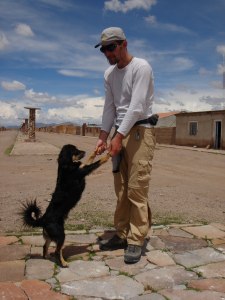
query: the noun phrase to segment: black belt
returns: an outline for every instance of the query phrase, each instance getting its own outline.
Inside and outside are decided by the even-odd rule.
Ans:
[[[144,124],[149,124],[155,126],[157,124],[159,116],[156,114],[154,114],[149,117],[149,118],[137,121],[134,125],[134,126]]]

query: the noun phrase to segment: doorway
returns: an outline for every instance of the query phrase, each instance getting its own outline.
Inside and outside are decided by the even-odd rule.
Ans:
[[[223,122],[219,121],[215,121],[215,134],[214,145],[214,149],[220,149],[221,147],[221,129],[222,125],[221,127],[222,124],[221,123]]]

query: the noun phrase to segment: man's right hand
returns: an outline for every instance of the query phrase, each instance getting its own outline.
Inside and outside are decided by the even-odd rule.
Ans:
[[[110,154],[111,157],[115,156],[121,151],[122,147],[122,141],[124,137],[124,136],[118,132],[117,132],[113,139],[111,140],[108,150]]]

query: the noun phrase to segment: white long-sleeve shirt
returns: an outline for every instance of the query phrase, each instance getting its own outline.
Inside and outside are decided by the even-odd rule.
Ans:
[[[137,120],[145,119],[152,115],[152,111],[154,88],[154,84],[152,68],[146,60],[134,57],[128,65],[122,69],[118,69],[117,65],[111,66],[105,71],[104,80],[105,78],[105,101],[102,120],[102,127],[101,129],[109,133],[113,125],[118,126],[118,132],[126,136]]]

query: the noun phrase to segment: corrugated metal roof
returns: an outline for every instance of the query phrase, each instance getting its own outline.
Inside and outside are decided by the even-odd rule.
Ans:
[[[176,127],[176,116],[174,115],[168,115],[170,116],[159,117],[158,123],[157,123],[156,127]]]
[[[189,112],[183,111],[185,112],[180,112],[176,114],[177,116],[188,115],[194,115],[211,114],[215,113],[213,114],[224,113],[225,113],[225,110],[213,110],[209,111],[203,111]]]
[[[159,115],[159,119],[160,119],[174,115],[178,114],[179,113],[181,112],[179,111],[174,111],[170,112],[156,113]]]

